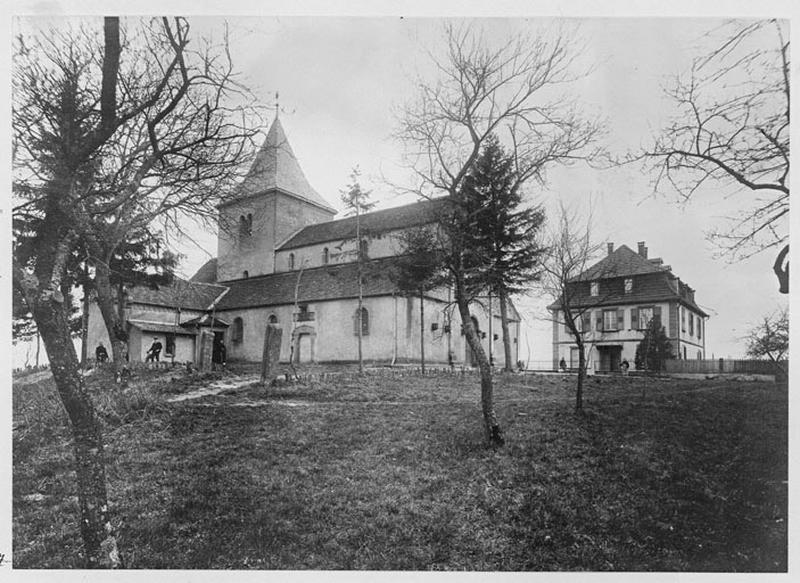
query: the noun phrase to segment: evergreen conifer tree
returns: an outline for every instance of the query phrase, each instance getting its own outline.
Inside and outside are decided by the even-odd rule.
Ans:
[[[464,207],[464,219],[467,283],[475,292],[487,292],[498,299],[500,304],[506,370],[511,372],[514,362],[511,353],[511,341],[508,326],[508,300],[511,295],[526,292],[529,283],[539,279],[545,248],[539,243],[537,235],[544,222],[544,211],[539,207],[524,206],[520,188],[522,184],[515,170],[513,157],[506,153],[496,136],[490,135],[474,165],[465,179],[461,194],[461,201]]]

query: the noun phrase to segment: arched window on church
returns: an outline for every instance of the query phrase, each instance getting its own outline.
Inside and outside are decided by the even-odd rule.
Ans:
[[[245,279],[249,278],[249,272],[248,270],[244,270],[243,273],[243,278]]]
[[[239,237],[240,241],[244,241],[252,236],[252,215],[250,212],[247,216],[241,215],[239,219]]]
[[[290,253],[288,259],[288,266],[290,270],[294,270],[295,266],[295,257],[294,253]]]
[[[330,248],[326,247],[323,249],[322,256],[322,260],[325,265],[329,263],[329,257],[330,259],[329,253],[329,249]]]
[[[361,337],[369,335],[369,311],[365,307],[361,307],[361,316],[360,320],[361,324]],[[354,334],[358,336],[358,327],[359,323],[358,310],[357,308],[354,314]]]
[[[268,317],[268,323],[273,324],[277,324],[278,322],[278,318],[273,314]]]
[[[241,343],[243,340],[243,319],[240,317],[236,317],[233,322],[231,333],[231,338],[232,342],[237,343]]]

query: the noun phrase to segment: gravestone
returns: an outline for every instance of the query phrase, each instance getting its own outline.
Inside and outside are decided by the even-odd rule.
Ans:
[[[277,375],[277,369],[280,353],[282,334],[282,329],[280,325],[269,323],[266,327],[264,339],[264,343],[262,356],[261,377],[261,382],[272,382]]]
[[[199,337],[200,345],[200,353],[198,361],[198,366],[200,370],[211,370],[212,366],[213,341],[214,337],[212,331],[202,330]]]

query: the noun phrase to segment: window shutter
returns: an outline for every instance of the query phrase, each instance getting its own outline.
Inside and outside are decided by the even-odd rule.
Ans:
[[[636,308],[632,308],[631,311],[631,324],[630,329],[637,330],[639,329],[638,316],[638,309]]]
[[[589,312],[584,312],[582,315],[582,325],[581,332],[587,332],[591,330],[591,316]]]
[[[622,330],[624,330],[624,309],[618,309],[617,312],[617,329],[621,331]]]
[[[653,316],[659,326],[661,326],[661,307],[656,305],[653,309]]]

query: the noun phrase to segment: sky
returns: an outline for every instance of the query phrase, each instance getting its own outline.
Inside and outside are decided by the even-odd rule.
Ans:
[[[337,10],[323,10],[325,16],[273,16],[253,7],[246,17],[225,15],[217,5],[215,16],[190,16],[195,33],[220,37],[225,23],[229,26],[232,58],[244,81],[264,105],[274,105],[279,91],[280,116],[290,143],[309,181],[334,207],[341,208],[339,196],[356,164],[380,209],[414,201],[414,197],[400,195],[392,185],[409,184],[409,174],[402,166],[403,147],[395,137],[398,107],[418,94],[417,77],[431,78],[430,54],[442,49],[444,19],[436,17],[392,16],[336,16]],[[780,295],[770,268],[775,255],[768,252],[737,263],[728,262],[706,238],[707,232],[737,212],[737,198],[721,190],[703,191],[688,204],[677,204],[674,195],[653,195],[652,178],[635,165],[601,170],[579,164],[549,170],[545,185],[532,185],[525,191],[528,202],[542,204],[552,217],[560,200],[592,216],[594,240],[636,248],[637,242],[645,240],[651,257],[661,257],[683,281],[696,289],[696,301],[711,316],[707,324],[707,357],[738,357],[744,354],[743,335],[763,316],[786,304],[786,297]],[[500,42],[509,34],[536,34],[563,25],[581,48],[576,68],[589,72],[568,89],[587,115],[604,118],[607,130],[600,144],[617,154],[635,151],[652,137],[670,111],[662,91],[670,76],[687,70],[693,57],[709,46],[703,35],[722,24],[717,18],[572,18],[557,21],[549,18],[475,18],[491,42]],[[515,301],[524,318],[522,354],[532,361],[551,360],[551,326],[544,307],[552,300],[535,291]],[[192,240],[173,241],[185,256],[180,273],[188,277],[216,252],[216,234],[201,228],[192,228]]]

